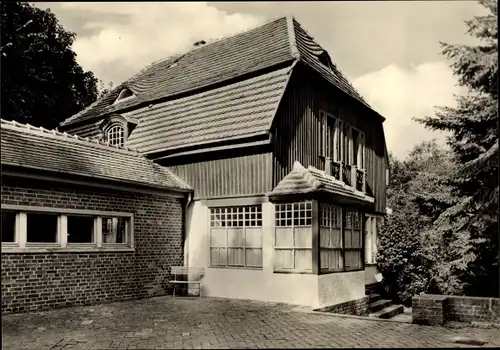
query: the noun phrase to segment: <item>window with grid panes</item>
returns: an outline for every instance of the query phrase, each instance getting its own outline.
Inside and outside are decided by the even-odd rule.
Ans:
[[[275,271],[285,271],[312,272],[312,202],[300,202],[298,203],[284,203],[275,205],[275,248],[274,267]]]
[[[357,211],[346,209],[344,230],[345,250],[344,261],[345,269],[356,269],[362,267],[362,222],[361,213]]]
[[[319,236],[320,244],[320,269],[323,271],[339,271],[343,269],[342,237],[342,208],[331,204],[321,204]]]
[[[231,267],[262,268],[262,208],[259,204],[252,206],[224,207],[210,208],[210,265],[213,267]]]
[[[110,145],[114,145],[123,146],[124,142],[124,128],[120,125],[113,125],[108,129],[107,134],[107,141]]]

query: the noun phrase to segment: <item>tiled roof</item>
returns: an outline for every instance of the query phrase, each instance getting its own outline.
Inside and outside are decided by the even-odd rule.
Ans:
[[[108,94],[85,110],[61,123],[62,126],[85,120],[131,106],[197,89],[269,67],[292,60],[287,25],[287,18],[283,17],[253,29],[191,50],[185,53],[154,63],[132,78],[116,87]],[[122,103],[113,105],[114,101],[124,87],[128,87],[137,97]]]
[[[330,70],[319,62],[318,55],[325,52],[291,15],[279,18],[258,27],[193,49],[185,53],[174,56],[152,64],[136,75],[115,88],[109,93],[84,110],[62,122],[60,126],[66,126],[136,106],[142,104],[188,92],[205,87],[293,60],[299,59],[321,74],[324,78],[346,93],[369,107],[365,101],[351,85],[337,67],[332,62]],[[123,88],[129,88],[137,97],[117,104],[113,103]]]
[[[184,98],[165,102],[150,107],[145,107],[123,114],[124,117],[134,117],[141,120],[128,139],[127,144],[142,153],[156,152],[167,149],[172,149],[208,142],[213,142],[226,139],[230,137],[249,136],[268,132],[286,86],[291,68],[285,68],[264,75]]]
[[[296,20],[292,18],[294,30],[292,34],[294,38],[293,40],[295,44],[301,60],[319,73],[328,81],[341,90],[368,107],[371,108],[363,98],[349,82],[343,74],[333,62],[326,52],[314,39]],[[319,61],[319,56],[324,53],[327,55],[330,67],[327,67]]]
[[[358,191],[342,182],[311,166],[306,168],[296,161],[291,172],[284,177],[268,195],[271,196],[279,196],[295,194],[305,194],[319,192],[323,192],[340,195],[346,197],[357,199],[364,202],[370,203],[374,203],[374,198],[366,195],[362,192]]]
[[[90,141],[77,136],[59,132],[8,121],[1,119],[1,164],[41,170],[54,171],[64,173],[127,183],[180,191],[190,191],[190,187],[166,168],[160,166],[136,152],[126,148],[112,146],[96,141]]]

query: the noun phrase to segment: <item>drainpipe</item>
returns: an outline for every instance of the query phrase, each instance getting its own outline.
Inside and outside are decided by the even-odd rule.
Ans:
[[[189,207],[192,202],[193,193],[188,193],[186,199],[186,203],[184,209],[184,266],[188,266],[189,264],[189,236],[188,232],[190,227],[189,226],[189,220],[188,213]]]

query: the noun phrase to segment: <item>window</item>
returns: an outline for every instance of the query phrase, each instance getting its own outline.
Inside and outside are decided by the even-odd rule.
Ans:
[[[15,234],[16,229],[15,225],[16,221],[16,214],[14,211],[2,210],[1,213],[1,243],[14,243],[16,239]]]
[[[26,235],[28,243],[58,243],[58,215],[49,213],[27,213],[26,218]]]
[[[322,204],[321,207],[320,233],[320,267],[322,271],[327,270],[338,271],[343,269],[342,230],[342,213],[340,207],[329,204]]]
[[[124,142],[124,128],[120,125],[113,125],[108,129],[107,134],[107,141],[109,145],[114,145],[123,146]]]
[[[115,104],[119,102],[135,97],[134,93],[129,89],[125,88],[120,92],[120,93],[114,103]]]
[[[322,128],[321,135],[321,155],[325,157],[329,157],[333,160],[338,160],[338,149],[337,144],[338,134],[338,125],[337,127],[338,120],[332,116],[320,110],[320,115]]]
[[[301,202],[297,203],[276,204],[275,209],[275,252],[274,267],[275,271],[312,272],[312,202]]]
[[[346,210],[345,217],[345,227],[344,231],[345,247],[345,256],[344,261],[346,269],[356,269],[362,267],[362,245],[361,222],[361,213],[356,211]]]
[[[2,209],[2,247],[9,249],[15,247],[23,249],[30,249],[59,248],[63,249],[72,248],[76,249],[103,248],[122,248],[133,247],[133,215],[126,213],[119,213],[99,212],[84,210],[45,208],[7,205],[7,210]]]
[[[103,243],[126,243],[126,235],[127,227],[125,218],[109,217],[102,217],[102,229]]]
[[[365,146],[364,133],[363,133],[358,130],[353,128],[352,130],[353,142],[354,146],[353,155],[353,164],[357,166],[358,169],[364,169],[364,155],[365,149],[364,151]]]
[[[67,243],[95,243],[95,220],[93,217],[85,216],[67,216]]]
[[[376,264],[377,242],[378,237],[377,233],[378,223],[377,217],[373,216],[366,216],[365,229],[365,262],[368,264]]]
[[[210,208],[210,265],[213,267],[231,267],[262,268],[262,208],[259,204],[252,206],[224,207]]]
[[[321,204],[320,209],[320,225],[319,229],[320,255],[320,271],[324,272],[345,271],[361,269],[363,267],[361,259],[363,245],[361,231],[361,213],[350,209],[343,208],[330,204]],[[343,217],[343,210],[345,213]]]

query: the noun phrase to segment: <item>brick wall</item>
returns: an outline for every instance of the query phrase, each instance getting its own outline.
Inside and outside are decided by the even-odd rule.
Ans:
[[[354,315],[361,316],[369,316],[369,296],[367,296],[362,298],[342,303],[324,307],[316,309],[313,311],[328,312],[342,314]]]
[[[86,305],[121,300],[163,295],[171,291],[171,287],[168,283],[170,266],[175,265],[183,265],[183,208],[182,199],[173,198],[157,195],[101,189],[3,177],[1,187],[1,204],[10,204],[111,211],[129,212],[134,214],[134,238],[135,252],[106,252],[78,253],[61,252],[47,253],[2,253],[1,271],[2,283],[2,312],[18,312],[76,305]]]
[[[436,295],[421,295],[413,298],[412,303],[413,323],[422,324],[441,325],[448,321],[453,321],[470,323],[477,322],[483,322],[500,324],[500,299],[496,298],[485,298],[458,296]]]

